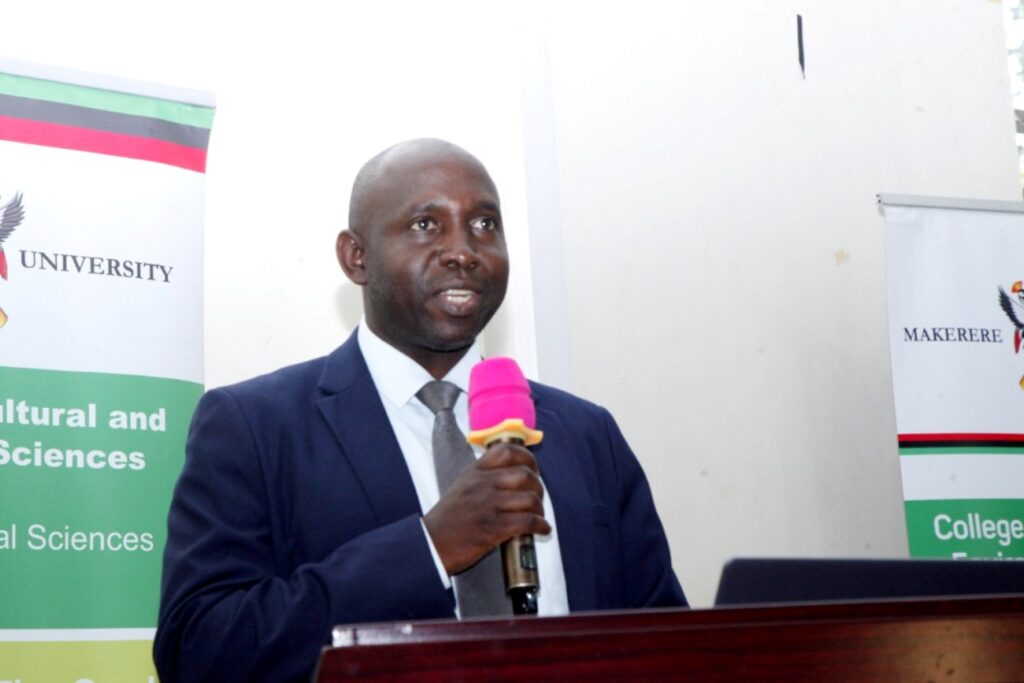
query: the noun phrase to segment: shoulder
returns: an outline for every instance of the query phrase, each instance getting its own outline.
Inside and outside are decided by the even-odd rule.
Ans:
[[[590,422],[604,424],[612,420],[611,415],[604,407],[560,389],[537,382],[529,381],[531,392],[538,411],[550,411],[572,424],[584,424]]]
[[[269,459],[289,449],[308,450],[313,442],[324,437],[322,420],[324,401],[329,400],[336,384],[328,379],[337,374],[331,365],[336,353],[285,367],[241,382],[212,389],[204,394],[196,407],[190,426],[187,452],[196,452],[213,447],[219,451],[235,453],[245,458],[243,444],[248,444],[262,453],[267,445],[274,445],[264,453]]]
[[[241,382],[212,389],[204,396],[204,400],[226,399],[243,406],[263,406],[269,408],[279,405],[292,405],[314,399],[319,394],[318,387],[323,373],[326,357],[322,357],[282,368]]]
[[[367,372],[353,334],[350,339],[328,355],[291,365],[244,381],[210,390],[203,398],[204,403],[226,401],[235,404],[246,411],[288,413],[315,402],[345,386]]]
[[[563,390],[531,380],[529,384],[533,398],[538,406],[544,405],[548,407],[569,407],[578,410],[600,413],[607,412],[604,408],[594,403]]]

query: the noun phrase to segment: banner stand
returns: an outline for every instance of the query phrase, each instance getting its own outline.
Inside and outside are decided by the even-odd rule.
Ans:
[[[0,59],[0,319],[0,681],[156,681],[151,650],[156,621],[167,511],[173,486],[182,467],[186,431],[203,385],[203,205],[207,151],[214,110],[209,94]]]
[[[879,207],[886,224],[887,293],[890,343],[897,430],[910,553],[914,557],[1024,559],[1024,260],[1024,202],[992,201],[879,194]]]

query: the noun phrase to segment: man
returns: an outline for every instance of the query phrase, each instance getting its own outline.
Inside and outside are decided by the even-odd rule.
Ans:
[[[441,378],[461,388],[453,410],[463,430],[466,426],[465,389],[470,367],[480,358],[474,341],[505,297],[508,263],[497,191],[482,164],[462,149],[437,139],[399,143],[370,160],[357,175],[350,205],[349,228],[338,236],[337,256],[347,276],[363,288],[365,317],[357,332],[331,355],[207,394],[198,405],[187,444],[186,463],[171,506],[155,657],[162,680],[290,680],[308,677],[333,625],[340,623],[452,617],[462,609],[451,586],[483,568],[497,544],[520,534],[537,534],[541,615],[585,610],[685,604],[643,473],[610,416],[603,409],[546,386],[532,384],[543,442],[532,450],[506,444],[489,448],[442,492],[433,473],[431,432],[435,418],[419,391]]]

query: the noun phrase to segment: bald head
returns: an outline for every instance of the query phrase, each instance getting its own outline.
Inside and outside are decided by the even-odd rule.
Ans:
[[[500,305],[506,290],[509,266],[497,190],[482,163],[462,148],[442,140],[423,139],[400,143],[375,156],[362,167],[354,183],[350,207],[349,228],[339,234],[336,246],[338,260],[348,277],[363,288],[364,315],[369,328],[383,340],[422,365],[434,378],[441,378],[462,357]]]
[[[405,177],[408,171],[455,162],[473,167],[491,182],[484,166],[478,159],[464,149],[450,142],[435,138],[421,138],[402,142],[385,149],[366,162],[359,171],[353,184],[349,207],[348,228],[361,236],[368,238],[373,221],[373,213],[386,186]]]

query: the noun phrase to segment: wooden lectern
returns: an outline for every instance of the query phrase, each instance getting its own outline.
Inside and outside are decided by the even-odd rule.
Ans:
[[[337,627],[334,634],[335,647],[325,648],[317,672],[316,681],[412,681],[435,680],[484,681],[582,680],[791,681],[1024,681],[1024,595],[898,600],[690,610],[656,610],[576,614],[564,617],[491,620],[400,622]]]

